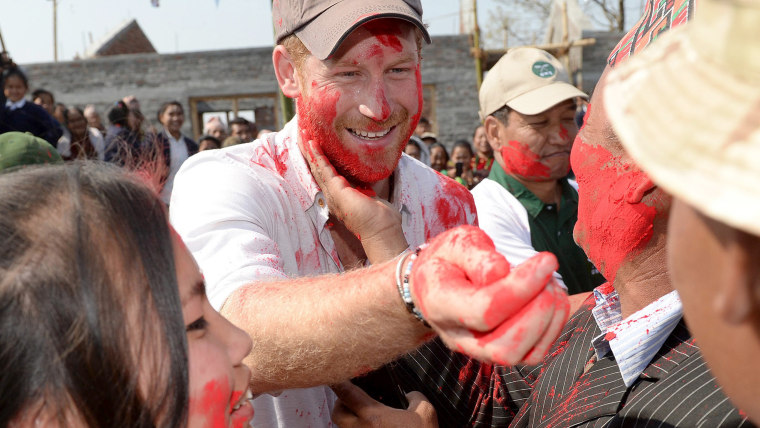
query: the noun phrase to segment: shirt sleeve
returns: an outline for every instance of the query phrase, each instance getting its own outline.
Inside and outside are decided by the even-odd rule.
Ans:
[[[206,281],[207,293],[213,307],[219,310],[230,295],[239,287],[252,282],[286,279],[280,249],[270,231],[271,213],[264,212],[264,207],[278,206],[271,202],[271,196],[265,187],[266,174],[253,175],[254,166],[244,168],[229,161],[219,155],[211,153],[201,154],[188,158],[176,176],[170,206],[171,222],[197,261]]]
[[[472,192],[478,214],[479,225],[489,236],[494,242],[496,249],[514,266],[518,265],[537,254],[532,244],[527,212],[521,203],[510,193],[499,184],[491,180],[483,180]],[[560,274],[556,271],[553,276],[564,288],[565,284]]]

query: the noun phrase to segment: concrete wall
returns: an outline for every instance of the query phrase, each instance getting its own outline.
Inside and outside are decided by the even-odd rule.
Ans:
[[[156,112],[162,102],[176,99],[185,105],[186,113],[190,112],[190,98],[246,94],[254,96],[275,94],[277,87],[271,63],[271,47],[172,54],[144,54],[122,55],[66,62],[22,65],[29,77],[31,90],[42,87],[54,92],[57,101],[70,105],[95,104],[103,116],[118,98],[134,94],[140,101],[143,112],[148,120],[156,124]],[[442,142],[450,147],[457,138],[469,138],[478,122],[478,105],[474,65],[466,36],[435,36],[432,45],[423,47],[422,84],[433,88],[426,102],[435,115],[431,118]],[[188,116],[183,132],[192,136],[191,122]]]

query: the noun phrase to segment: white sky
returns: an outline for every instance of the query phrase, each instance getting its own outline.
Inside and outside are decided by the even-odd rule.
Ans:
[[[147,0],[58,0],[58,56],[60,61],[72,60],[77,53],[82,57],[91,40],[97,43],[126,21],[135,18],[159,53],[169,53],[269,46],[273,43],[270,0],[160,0],[160,7],[156,8]],[[15,62],[23,64],[53,61],[53,0],[0,0],[0,29],[5,45]],[[432,35],[455,34],[459,28],[459,0],[422,0],[425,20]],[[477,8],[481,25],[488,16],[488,9],[494,7],[493,0],[479,0]]]

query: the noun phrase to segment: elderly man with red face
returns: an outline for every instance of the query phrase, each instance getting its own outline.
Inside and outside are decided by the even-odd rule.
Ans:
[[[599,287],[569,321],[542,363],[536,366],[503,366],[480,363],[449,351],[432,341],[399,368],[400,378],[410,382],[404,386],[422,391],[437,409],[439,426],[585,427],[612,426],[729,427],[752,426],[743,413],[735,409],[706,366],[699,349],[682,318],[681,300],[672,286],[666,264],[666,245],[671,198],[642,172],[621,145],[607,117],[604,104],[619,102],[623,94],[606,95],[606,78],[609,66],[594,92],[585,126],[579,131],[570,157],[579,185],[578,221],[574,229],[575,238],[610,282]],[[611,55],[611,63],[623,60],[630,52],[642,49],[647,43],[636,43],[637,38],[647,39],[649,29],[660,33],[665,24],[677,25],[694,13],[694,2],[670,2],[664,10],[660,0],[651,0],[645,16],[632,31],[634,41],[627,37],[619,46],[628,53]],[[399,410],[384,408],[364,397],[352,397],[335,417],[340,427],[359,426],[368,420],[397,419]],[[668,166],[674,157],[659,151],[660,145],[648,142],[658,163]],[[642,109],[650,108],[655,102],[632,91],[626,94]],[[683,67],[662,66],[655,69],[657,73],[678,73],[671,78],[681,83]],[[756,339],[753,325],[726,335]],[[753,117],[757,97],[735,121]],[[696,184],[680,178],[683,186],[695,184],[716,187],[705,170],[705,179]],[[631,130],[642,128],[641,115],[626,120]],[[753,363],[745,355],[734,359],[750,372]],[[650,96],[664,89],[660,84],[647,89]],[[645,80],[639,75],[627,89],[635,88]],[[661,113],[653,121],[664,124],[671,121]],[[708,57],[686,54],[702,63]],[[693,243],[693,255],[703,250],[697,243]],[[696,11],[712,15],[714,7]],[[705,32],[705,43],[717,41]],[[632,104],[619,114],[628,117]],[[703,256],[717,255],[714,246]],[[737,23],[749,14],[735,14]],[[752,344],[744,346],[750,353],[757,348]],[[704,227],[686,233],[705,233]],[[729,24],[710,28],[738,28]],[[742,211],[733,204],[725,210]],[[668,92],[669,100],[682,95]],[[709,143],[719,147],[727,140]],[[682,268],[671,273],[685,275]],[[674,54],[672,47],[662,53]],[[705,258],[702,269],[710,264]]]
[[[254,400],[254,426],[329,426],[335,395],[327,386],[374,369],[438,335],[448,345],[487,360],[500,362],[539,361],[558,334],[569,312],[567,296],[551,277],[557,266],[554,256],[544,252],[513,270],[482,231],[467,225],[476,223],[475,207],[467,189],[402,154],[422,112],[421,45],[430,39],[421,20],[421,3],[414,0],[281,0],[272,2],[278,41],[271,58],[282,93],[296,100],[297,116],[281,130],[249,143],[190,157],[176,177],[171,202],[171,220],[202,268],[211,304],[253,338],[253,351],[246,361],[253,371],[252,391],[259,393],[287,389],[277,396],[263,395]],[[430,420],[431,412],[416,395],[408,401],[412,419]],[[432,238],[430,246],[420,251],[414,249]]]
[[[712,372],[731,400],[755,422],[760,422],[760,371],[757,367],[760,354],[760,169],[757,162],[760,148],[760,1],[728,1],[702,0],[698,16],[693,23],[666,34],[659,43],[611,75],[605,99],[610,118],[626,149],[654,181],[673,196],[668,235],[668,263],[674,285],[683,301],[685,317]],[[694,105],[709,104],[709,109],[693,109]],[[649,123],[647,127],[637,126],[642,122]]]
[[[567,74],[560,62],[547,52],[533,48],[519,48],[511,50],[496,63],[484,80],[479,93],[481,118],[484,122],[485,135],[494,152],[495,162],[488,177],[472,190],[479,217],[480,226],[493,239],[497,248],[511,263],[520,263],[540,251],[550,251],[559,259],[559,272],[570,295],[586,292],[603,283],[604,279],[573,240],[572,232],[577,220],[578,194],[567,178],[570,167],[570,153],[578,128],[574,121],[576,98],[588,98],[585,94],[569,83]]]

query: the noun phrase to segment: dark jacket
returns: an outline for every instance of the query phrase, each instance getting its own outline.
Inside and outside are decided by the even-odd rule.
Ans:
[[[0,112],[0,133],[16,131],[21,132],[29,132],[36,136],[45,140],[55,147],[57,147],[57,142],[63,133],[61,125],[46,111],[41,107],[30,102],[26,102],[23,107],[13,110],[9,110],[3,103]]]

